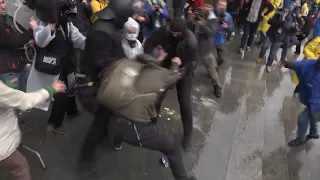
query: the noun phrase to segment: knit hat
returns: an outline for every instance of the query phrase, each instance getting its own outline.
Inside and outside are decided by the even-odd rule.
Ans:
[[[181,19],[183,18],[177,17],[173,19],[170,24],[170,31],[175,32],[180,32],[184,34],[187,30],[187,26],[185,20]]]

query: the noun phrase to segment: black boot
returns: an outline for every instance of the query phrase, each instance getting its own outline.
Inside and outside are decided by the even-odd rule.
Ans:
[[[319,135],[314,135],[316,136],[312,135],[308,134],[310,135],[307,135],[306,141],[313,139],[319,139]]]
[[[298,138],[297,138],[293,140],[288,143],[289,146],[291,147],[295,147],[299,146],[304,145],[306,141],[303,141]]]
[[[217,86],[214,86],[214,93],[217,98],[221,98],[222,93],[221,92],[221,87]]]
[[[182,141],[181,145],[184,150],[187,151],[190,149],[191,145],[191,138],[187,137],[183,137],[182,140]]]

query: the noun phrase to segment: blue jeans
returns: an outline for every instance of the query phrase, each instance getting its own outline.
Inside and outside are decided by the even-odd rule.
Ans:
[[[263,59],[266,53],[266,52],[269,48],[270,46],[270,51],[267,61],[267,65],[270,66],[271,66],[273,62],[276,57],[278,49],[280,48],[281,42],[272,41],[268,36],[267,36],[264,41],[263,46],[262,45],[260,53],[258,57]]]
[[[20,77],[20,73],[3,73],[5,74],[0,74],[0,80],[4,83],[6,84],[7,83],[15,79],[16,79],[18,80],[14,83],[12,88],[17,89],[21,88],[20,87],[20,81],[19,83]]]
[[[299,117],[298,118],[298,137],[301,141],[305,141],[306,139],[306,135],[308,127],[309,123],[310,125],[309,129],[309,133],[311,136],[315,136],[318,135],[317,126],[315,121],[312,116],[311,112],[311,108],[310,107],[306,107],[304,111],[300,113]]]

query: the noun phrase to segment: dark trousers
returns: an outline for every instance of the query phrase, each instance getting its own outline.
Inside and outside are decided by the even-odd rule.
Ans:
[[[123,141],[128,143],[133,146],[145,148],[152,150],[158,151],[163,153],[168,159],[172,173],[176,180],[187,180],[187,174],[183,162],[179,146],[169,139],[167,135],[153,123],[139,123],[135,122],[122,118],[112,118],[112,119],[109,125],[110,133],[113,135],[115,144],[119,144],[123,142]]]
[[[49,124],[54,126],[54,128],[57,128],[61,126],[64,119],[66,113],[69,115],[73,115],[78,113],[75,98],[74,96],[70,97],[69,98],[67,93],[58,93],[56,94],[55,94],[51,112],[48,122]],[[61,74],[59,79],[67,84],[68,84],[67,78],[65,74]]]
[[[244,25],[243,30],[244,31],[241,39],[241,43],[240,47],[241,49],[245,49],[247,47],[251,47],[252,43],[254,39],[254,37],[256,33],[258,26],[259,23],[257,22],[253,23],[246,21]]]
[[[106,136],[108,132],[108,124],[111,116],[111,112],[107,110],[102,107],[101,106],[97,112],[96,111],[95,118],[89,131],[88,132],[83,145],[80,157],[80,160],[86,162],[91,161],[95,151],[99,144],[103,141]]]
[[[69,96],[65,93],[58,93],[54,96],[54,100],[50,116],[48,122],[49,124],[54,126],[54,128],[57,128],[61,126],[66,112],[67,114],[68,115],[73,115],[78,113],[77,106],[76,107],[75,97],[67,97]]]
[[[180,16],[184,15],[184,9],[183,11],[184,7],[184,0],[175,0],[173,1],[174,17],[182,17]]]
[[[209,76],[212,82],[213,86],[217,86],[221,88],[221,85],[219,80],[218,67],[217,60],[213,53],[211,52],[208,53],[202,57],[203,62]]]
[[[184,136],[185,140],[190,141],[192,136],[193,126],[192,106],[191,101],[191,93],[193,81],[193,72],[187,72],[183,78],[177,82],[176,88],[177,90],[177,95],[180,108],[181,117],[183,125],[184,132]]]
[[[11,177],[12,180],[31,180],[30,172],[28,163],[25,157],[17,150],[15,150],[10,156],[5,159],[0,161],[0,169],[6,169]]]
[[[297,37],[295,36],[286,36],[283,42],[282,49],[281,59],[279,60],[283,61],[286,60],[287,55],[289,48],[300,43],[297,39]]]
[[[218,59],[217,60],[218,64],[220,64],[225,61],[225,52],[226,50],[225,45],[220,45],[222,46],[218,46],[216,47],[217,55]]]
[[[271,39],[267,36],[264,42],[259,55],[260,56],[258,57],[263,59],[265,55],[267,50],[270,48],[270,52],[267,60],[267,65],[270,66],[272,65],[274,60],[277,56],[276,57],[278,49],[280,48],[281,42],[275,41]]]

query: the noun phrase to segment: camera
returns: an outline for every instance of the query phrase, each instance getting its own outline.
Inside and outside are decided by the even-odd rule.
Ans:
[[[158,10],[162,8],[162,5],[160,1],[156,0],[154,0],[152,3],[152,4],[156,9],[156,11],[160,11]]]
[[[281,9],[277,11],[276,12],[274,16],[275,19],[281,21],[286,17],[287,17],[290,11],[287,9]]]
[[[200,21],[204,20],[208,17],[209,11],[208,13],[205,9],[201,8],[194,8],[193,10],[192,8],[192,13],[194,16],[194,20],[196,21]]]
[[[36,11],[36,14],[39,19],[44,22],[49,23],[57,23],[61,16],[67,16],[67,17],[72,14],[76,14],[77,13],[76,4],[76,0],[29,0],[25,0],[23,4],[27,6],[29,8]]]

